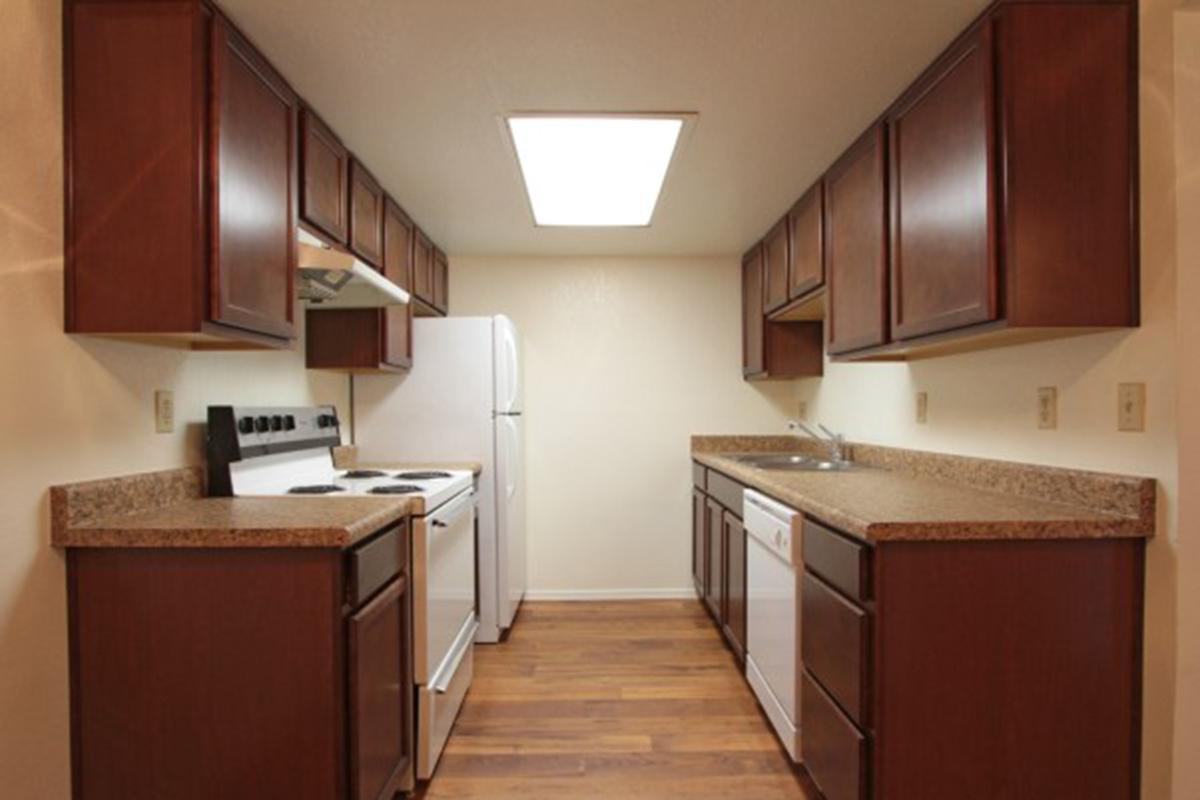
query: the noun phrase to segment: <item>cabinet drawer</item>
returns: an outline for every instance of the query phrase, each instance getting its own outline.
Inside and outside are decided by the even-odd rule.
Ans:
[[[805,668],[815,676],[845,711],[859,724],[866,725],[869,706],[870,680],[868,651],[870,619],[867,613],[839,595],[807,571],[802,580],[801,617],[801,653]]]
[[[727,477],[710,469],[707,473],[707,491],[709,495],[740,519],[743,515],[743,486]]]
[[[347,598],[354,607],[360,605],[407,567],[407,522],[403,522],[351,551],[348,557]]]
[[[866,797],[867,739],[837,707],[806,671],[801,678],[801,745],[802,761],[826,800],[862,800]]]
[[[870,549],[868,545],[858,543],[811,520],[805,518],[803,529],[803,556],[805,567],[818,575],[831,585],[851,597],[863,601],[871,599],[870,572]]]
[[[701,490],[706,490],[706,474],[707,470],[699,463],[693,462],[693,486]]]

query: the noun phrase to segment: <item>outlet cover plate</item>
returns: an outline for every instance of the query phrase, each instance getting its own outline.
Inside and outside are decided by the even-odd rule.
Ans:
[[[1044,430],[1053,430],[1057,428],[1058,420],[1058,395],[1056,387],[1040,387],[1037,391],[1038,403],[1037,407],[1038,419],[1038,428]]]
[[[919,424],[926,424],[928,417],[928,393],[923,391],[916,394],[916,422]]]
[[[1146,384],[1140,383],[1122,383],[1118,385],[1118,431],[1125,432],[1145,432],[1145,426]]]
[[[155,429],[157,433],[172,433],[174,429],[174,418],[175,414],[173,392],[169,390],[157,390],[154,395],[155,405]]]

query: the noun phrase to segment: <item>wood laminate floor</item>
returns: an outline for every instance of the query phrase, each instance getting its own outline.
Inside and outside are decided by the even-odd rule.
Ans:
[[[593,603],[526,602],[507,642],[497,646],[477,646],[475,680],[434,777],[423,794],[429,800],[449,798],[524,798],[724,798],[813,800],[817,796],[802,773],[795,773],[715,628],[697,601],[641,601]]]

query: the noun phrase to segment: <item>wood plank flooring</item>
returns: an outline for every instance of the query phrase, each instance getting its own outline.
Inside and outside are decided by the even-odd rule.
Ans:
[[[525,603],[513,632],[504,645],[476,647],[475,680],[434,777],[423,793],[427,799],[472,798],[540,800],[544,798],[733,798],[815,800],[818,796],[802,773],[793,770],[717,632],[697,601],[639,601],[595,603]]]

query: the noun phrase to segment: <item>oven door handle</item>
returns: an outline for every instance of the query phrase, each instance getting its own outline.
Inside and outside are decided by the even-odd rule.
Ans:
[[[470,630],[470,635],[463,638],[457,651],[450,662],[444,665],[432,686],[435,693],[444,695],[448,690],[464,657],[473,645],[476,632],[478,628],[478,621],[473,621]]]
[[[427,518],[431,527],[438,528],[445,528],[450,527],[460,514],[474,505],[475,492],[473,488],[464,491],[444,505],[431,513]]]

